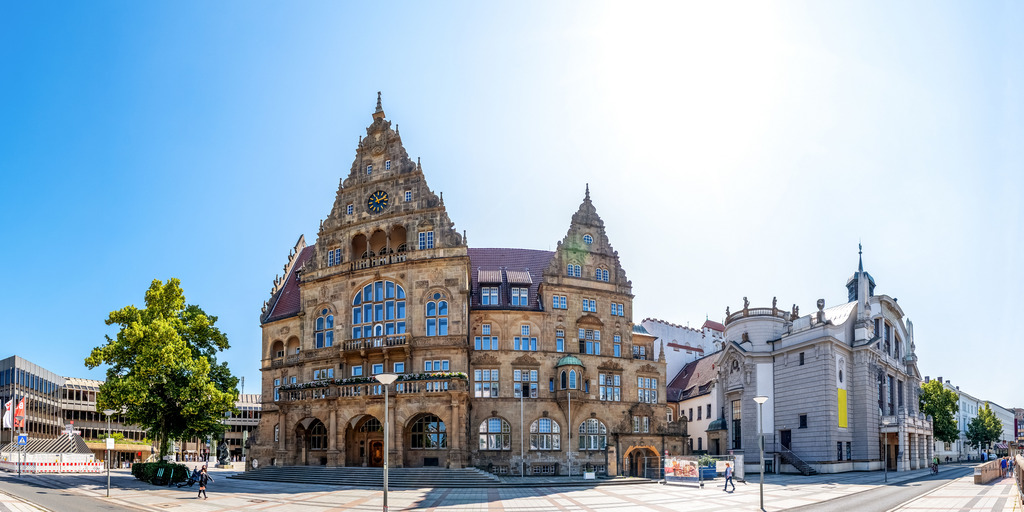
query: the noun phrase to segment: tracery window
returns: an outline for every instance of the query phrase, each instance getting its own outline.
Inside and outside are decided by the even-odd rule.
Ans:
[[[435,415],[429,414],[420,418],[413,424],[411,432],[411,449],[417,449],[435,450],[447,448],[447,436],[445,423]]]
[[[532,423],[530,427],[530,450],[560,450],[560,427],[557,422],[549,418],[540,418]]]
[[[433,300],[426,302],[426,332],[427,336],[446,336],[448,333],[448,302],[442,299],[445,297],[440,293],[433,293]]]
[[[607,430],[604,423],[595,418],[590,418],[583,421],[579,427],[578,443],[579,450],[583,451],[604,450],[607,445]]]
[[[317,348],[331,347],[333,344],[333,336],[334,318],[327,308],[321,310],[320,314],[315,322],[315,344]]]
[[[595,280],[607,282],[609,281],[609,270],[601,268],[597,268],[595,271]]]
[[[582,269],[580,265],[576,264],[567,264],[567,277],[582,277]]]
[[[508,422],[503,419],[496,417],[491,417],[480,423],[479,430],[479,450],[511,450],[511,446],[510,427]]]
[[[352,338],[355,339],[397,335],[406,333],[406,295],[403,287],[391,281],[381,280],[365,285],[363,289],[355,294],[352,303]]]

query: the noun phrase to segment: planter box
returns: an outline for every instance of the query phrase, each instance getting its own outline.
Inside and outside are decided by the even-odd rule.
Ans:
[[[700,469],[700,473],[701,479],[705,480],[709,480],[713,479],[717,476],[717,472],[715,467],[704,467]]]

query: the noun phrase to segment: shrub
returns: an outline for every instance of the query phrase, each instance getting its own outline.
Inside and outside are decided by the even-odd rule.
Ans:
[[[159,469],[163,468],[164,472],[161,478],[161,483],[167,484],[166,478],[170,475],[173,483],[185,481],[191,471],[188,467],[182,464],[163,462],[156,462],[154,463],[137,463],[133,464],[131,470],[136,479],[152,483],[156,477]],[[173,469],[173,476],[171,473]]]
[[[705,454],[700,457],[697,464],[701,467],[706,467],[715,465],[715,459],[709,455]]]

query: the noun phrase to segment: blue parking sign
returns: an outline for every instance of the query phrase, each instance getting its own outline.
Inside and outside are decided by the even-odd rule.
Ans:
[[[28,441],[28,435],[26,434],[19,434],[17,438],[17,443],[20,447],[21,446],[27,445]]]

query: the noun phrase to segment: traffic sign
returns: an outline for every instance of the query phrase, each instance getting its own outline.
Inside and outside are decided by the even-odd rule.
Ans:
[[[26,434],[19,434],[17,437],[17,443],[20,447],[21,446],[27,445],[28,441],[28,435]]]

